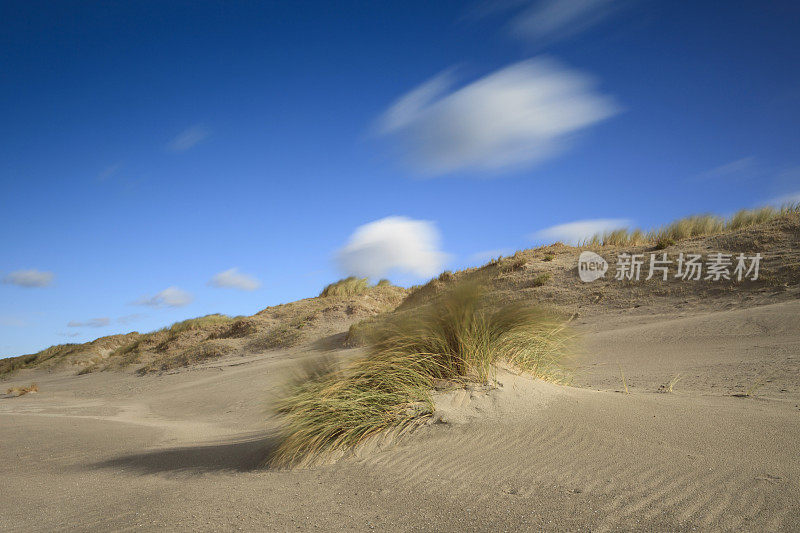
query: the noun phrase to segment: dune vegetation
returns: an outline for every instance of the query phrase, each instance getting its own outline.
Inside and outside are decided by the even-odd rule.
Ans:
[[[690,216],[675,221],[665,226],[645,232],[641,229],[621,228],[597,234],[582,242],[580,246],[617,246],[624,245],[631,246],[653,244],[659,249],[667,247],[687,238],[706,236],[742,229],[776,219],[780,217],[800,214],[800,202],[786,204],[779,208],[769,206],[750,210],[742,209],[729,218],[708,214]]]
[[[367,291],[370,287],[369,283],[367,278],[358,278],[352,276],[327,285],[320,294],[320,297],[348,297],[362,293]]]
[[[563,382],[569,379],[563,364],[567,335],[562,324],[540,310],[519,304],[495,306],[486,298],[483,289],[478,284],[459,284],[428,305],[385,321],[378,322],[371,328],[368,355],[343,366],[326,365],[315,367],[296,380],[277,403],[277,411],[283,418],[285,431],[280,445],[271,458],[271,464],[282,466],[312,461],[328,452],[350,448],[387,430],[403,430],[425,420],[434,410],[431,392],[435,383],[442,381],[464,386],[467,382],[490,384],[497,365],[503,363],[517,369],[548,380]]]
[[[12,387],[7,389],[6,392],[7,395],[23,396],[23,395],[31,393],[36,393],[39,391],[39,387],[37,383],[33,383],[26,387]]]

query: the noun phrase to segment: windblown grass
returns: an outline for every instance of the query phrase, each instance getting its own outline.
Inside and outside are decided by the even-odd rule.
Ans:
[[[352,276],[327,285],[320,294],[321,297],[347,297],[366,292],[370,287],[367,278],[357,278]]]
[[[168,327],[163,329],[172,335],[177,335],[185,331],[205,329],[213,326],[230,324],[234,319],[229,316],[221,314],[212,314],[204,316],[177,322]]]
[[[282,443],[271,459],[273,465],[287,465],[306,462],[328,452],[349,448],[388,430],[401,431],[418,423],[432,414],[434,407],[430,392],[436,380],[487,383],[492,379],[496,364],[504,362],[518,369],[543,378],[563,382],[568,378],[562,364],[567,337],[562,326],[541,311],[516,304],[496,308],[487,303],[479,286],[460,284],[424,308],[379,323],[372,335],[369,355],[342,367],[316,368],[290,386],[288,392],[277,404],[277,412],[285,418],[285,433]]]
[[[6,390],[6,394],[9,395],[23,396],[23,395],[31,393],[37,393],[39,390],[38,384],[34,383],[26,387],[13,387]]]
[[[639,229],[633,229],[621,228],[597,234],[582,242],[580,246],[632,246],[648,244],[655,244],[657,248],[661,249],[688,238],[713,235],[745,228],[773,220],[781,217],[800,213],[800,203],[791,203],[778,208],[768,206],[751,210],[741,210],[728,219],[709,214],[689,216],[675,221],[663,227],[646,232]]]

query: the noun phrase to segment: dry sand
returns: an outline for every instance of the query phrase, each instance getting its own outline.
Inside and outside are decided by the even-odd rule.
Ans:
[[[680,316],[682,311],[605,315],[578,324],[584,340],[574,387],[563,387],[505,374],[498,377],[504,386],[488,393],[460,391],[440,397],[439,421],[393,443],[326,466],[290,471],[269,471],[258,466],[273,442],[274,420],[267,415],[269,399],[307,351],[298,349],[254,357],[228,357],[200,367],[145,377],[109,371],[75,377],[74,372],[23,371],[3,385],[40,384],[40,393],[0,400],[0,531],[169,529],[174,530],[352,530],[501,531],[522,530],[783,530],[800,530],[800,301],[793,299],[779,303]],[[660,385],[681,374],[672,393],[657,393]],[[763,382],[753,398],[731,396]],[[620,370],[624,373],[629,394],[624,393]]]

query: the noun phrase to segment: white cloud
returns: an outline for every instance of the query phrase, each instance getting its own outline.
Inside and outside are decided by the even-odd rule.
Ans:
[[[33,269],[28,270],[19,270],[10,273],[3,278],[4,283],[30,288],[35,287],[44,287],[52,284],[55,275],[52,272],[40,271]]]
[[[110,323],[110,319],[107,317],[103,317],[99,318],[95,318],[85,321],[72,321],[68,322],[67,327],[79,328],[82,327],[91,327],[95,328],[104,327]]]
[[[157,308],[170,307],[181,307],[187,305],[193,301],[193,296],[189,293],[175,286],[171,286],[156,294],[150,297],[145,296],[134,302],[137,305],[143,305]]]
[[[617,113],[619,108],[612,98],[597,93],[590,78],[551,59],[538,58],[511,65],[450,93],[445,93],[452,84],[452,75],[446,72],[421,85],[395,102],[379,119],[378,134],[395,136],[410,162],[425,174],[438,175],[461,170],[494,171],[516,166],[533,164],[554,156],[565,149],[572,135]]]
[[[193,147],[207,138],[212,133],[209,129],[201,125],[195,125],[185,130],[176,136],[173,140],[168,143],[168,150],[179,152],[185,151]]]
[[[514,36],[540,43],[550,43],[570,37],[585,31],[596,25],[627,3],[623,0],[540,0],[524,10],[510,22],[510,31]]]
[[[252,276],[239,272],[237,268],[231,268],[231,269],[218,273],[209,281],[208,285],[219,288],[231,288],[248,291],[252,291],[261,287],[261,281]]]
[[[125,325],[139,320],[145,317],[147,315],[136,313],[133,314],[125,315],[117,318],[117,322]]]
[[[439,250],[440,236],[434,224],[427,221],[414,220],[404,217],[392,216],[357,227],[347,243],[337,254],[337,259],[341,269],[348,275],[377,279],[392,271],[409,273],[422,277],[430,277],[440,272],[447,256]]]
[[[596,234],[627,227],[631,225],[631,221],[626,219],[592,219],[588,220],[581,220],[563,224],[557,225],[538,231],[531,235],[532,240],[554,242],[559,241],[568,244],[577,244],[586,239],[591,237]]]

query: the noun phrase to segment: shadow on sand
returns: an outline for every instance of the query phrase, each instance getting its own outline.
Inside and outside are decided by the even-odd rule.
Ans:
[[[143,474],[153,474],[175,472],[199,473],[212,472],[246,472],[268,468],[263,464],[278,444],[278,440],[275,436],[248,437],[233,441],[197,446],[161,449],[141,453],[125,455],[97,463],[92,464],[91,468],[109,468],[138,471]]]

